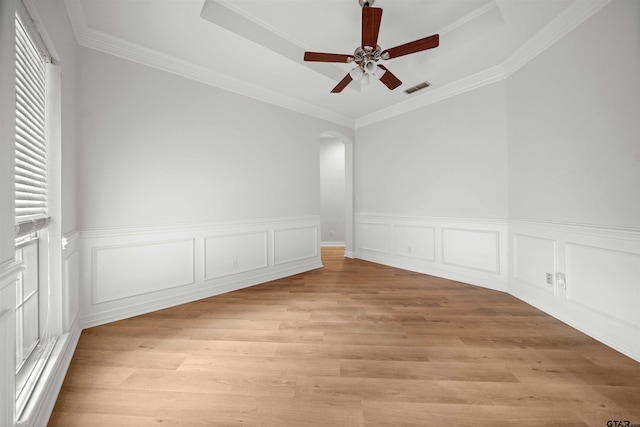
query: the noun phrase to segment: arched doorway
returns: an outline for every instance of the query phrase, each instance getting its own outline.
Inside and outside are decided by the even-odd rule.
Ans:
[[[344,203],[340,204],[342,212],[342,220],[334,224],[343,226],[344,235],[345,257],[355,258],[355,245],[353,204],[353,142],[348,137],[338,132],[330,131],[320,134],[321,155],[325,160],[338,162],[342,161],[342,168],[337,165],[326,165],[326,169],[321,163],[321,187],[328,186],[330,191],[332,185],[341,185],[336,183],[341,180],[335,178],[342,178],[342,184],[344,191]],[[331,238],[335,236],[335,231],[333,236],[331,236],[332,227],[330,223],[326,223],[321,233],[321,241],[332,242]],[[336,171],[343,171],[343,177],[329,177],[324,174],[330,174]],[[343,150],[338,150],[335,144],[339,143],[343,145]],[[322,151],[322,144],[327,144],[328,150]],[[332,180],[332,182],[322,181],[326,179]]]

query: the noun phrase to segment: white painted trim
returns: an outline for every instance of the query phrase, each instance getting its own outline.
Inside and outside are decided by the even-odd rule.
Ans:
[[[508,223],[507,219],[483,218],[447,218],[358,214],[355,221],[358,226],[357,246],[355,254],[357,258],[390,266],[458,281],[495,290],[506,291],[508,275],[507,269],[508,261]],[[444,250],[442,233],[446,229],[452,229],[476,232],[494,233],[496,237],[496,271],[487,271],[444,262]],[[396,229],[403,226],[426,227],[434,229],[434,244],[435,253],[433,259],[424,259],[406,255],[396,247]],[[388,231],[388,242],[384,243],[385,248],[388,247],[388,251],[381,251],[375,248],[368,248],[363,245],[362,225],[376,225],[385,226]]]
[[[507,292],[626,355],[640,362],[640,315],[631,321],[605,309],[606,305],[596,307],[571,298],[566,289],[558,283],[556,273],[564,273],[568,285],[581,286],[569,278],[567,251],[572,247],[590,247],[614,253],[640,255],[640,229],[581,224],[522,220],[460,218],[445,218],[359,214],[355,216],[357,224],[373,224],[386,225],[389,229],[389,253],[364,249],[359,242],[355,254],[357,258],[381,264]],[[442,255],[442,230],[448,228],[493,232],[497,233],[499,248],[499,274],[445,264]],[[548,240],[552,242],[548,249],[554,259],[552,265],[553,280],[552,289],[547,289],[535,283],[516,277],[515,263],[517,246],[513,240],[518,236],[526,236]],[[407,224],[414,226],[431,226],[436,228],[437,251],[435,260],[421,260],[399,255],[394,240],[395,227]],[[631,277],[630,282],[618,284],[618,289],[626,289],[630,295],[640,295],[640,268],[636,277],[630,265],[622,263],[630,273],[620,276],[624,278]],[[640,314],[640,296],[633,307]],[[362,241],[362,227],[359,228],[358,242]],[[626,305],[627,313],[631,312]]]
[[[601,307],[592,306],[570,297],[570,286],[581,287],[585,284],[576,282],[573,276],[573,269],[591,268],[591,265],[583,266],[573,264],[568,258],[568,253],[572,247],[583,247],[623,254],[640,255],[640,229],[581,224],[522,220],[510,220],[509,225],[509,239],[510,245],[518,236],[525,235],[531,237],[545,239],[553,242],[549,250],[553,252],[547,255],[554,257],[554,277],[553,290],[549,290],[516,276],[515,262],[517,255],[517,245],[513,245],[510,255],[508,293],[532,305],[635,360],[640,361],[640,314],[636,317],[635,322],[623,319],[614,312],[608,312]],[[616,283],[630,293],[640,295],[640,266],[637,277],[628,283]],[[565,273],[566,283],[565,287],[558,283],[556,273]],[[640,296],[637,301],[631,302],[640,313]],[[605,284],[602,289],[608,289]]]
[[[118,237],[137,236],[159,233],[178,233],[191,232],[199,230],[216,231],[222,231],[226,230],[232,232],[239,230],[260,230],[268,226],[286,225],[292,223],[320,221],[320,217],[316,215],[301,216],[270,218],[260,218],[237,220],[224,220],[200,222],[191,222],[172,224],[158,224],[112,227],[99,227],[83,228],[79,230],[79,239]]]
[[[69,367],[82,330],[79,325],[77,318],[72,324],[70,331],[59,337],[42,375],[24,412],[22,417],[16,425],[22,427],[35,427],[47,425],[61,388],[67,371]]]
[[[345,242],[343,241],[325,241],[321,242],[321,247],[345,247]]]
[[[281,107],[348,127],[353,127],[353,120],[334,112],[264,88],[226,75],[201,66],[158,51],[141,46],[94,29],[86,27],[75,34],[79,45],[167,72],[199,82]],[[82,7],[80,2],[70,2]]]
[[[587,224],[575,223],[567,223],[547,221],[522,220],[516,219],[512,219],[508,221],[511,226],[525,228],[530,228],[538,230],[544,230],[547,232],[553,232],[574,233],[596,237],[605,237],[631,241],[636,243],[639,251],[640,249],[640,229],[627,227],[617,227],[606,225]]]
[[[575,1],[502,63],[444,86],[433,88],[425,93],[361,117],[351,118],[336,113],[230,77],[169,55],[134,44],[88,27],[83,10],[82,1],[65,0],[66,5],[78,44],[165,71],[285,108],[351,128],[360,128],[422,107],[492,83],[505,79],[600,10],[612,0],[585,0]],[[493,2],[462,19],[471,19],[478,13],[484,13],[495,7]],[[225,6],[229,6],[230,2],[225,0]],[[448,27],[442,31],[452,30]]]
[[[396,215],[369,213],[358,213],[355,218],[365,218],[371,221],[389,221],[393,220],[403,224],[422,224],[439,222],[437,223],[456,224],[475,224],[474,229],[481,229],[485,225],[496,225],[494,226],[505,225],[508,219],[496,218],[455,217],[416,216],[406,215]]]
[[[459,267],[489,273],[500,274],[501,269],[500,256],[501,251],[500,242],[500,232],[492,230],[479,230],[466,228],[440,227],[441,235],[441,244],[442,264],[455,267]],[[496,250],[494,255],[495,257],[495,269],[485,269],[478,267],[456,263],[452,261],[448,261],[446,257],[445,234],[446,231],[454,231],[476,233],[481,233],[491,235],[495,238]]]
[[[96,246],[91,248],[91,268],[92,300],[93,305],[135,297],[169,289],[178,288],[196,284],[196,263],[195,238],[176,239],[157,240],[135,243],[127,243],[112,245],[106,245]],[[134,248],[148,248],[182,243],[187,243],[190,250],[188,254],[191,258],[189,276],[177,283],[168,283],[153,289],[149,289],[136,293],[131,292],[126,294],[108,297],[100,296],[100,283],[99,256],[101,252],[109,251],[124,250]]]
[[[6,287],[16,282],[16,278],[19,273],[24,269],[22,263],[14,259],[4,262],[0,264],[0,292]]]
[[[355,129],[359,128],[388,119],[449,98],[476,89],[505,79],[506,75],[502,65],[498,65],[488,69],[461,79],[440,87],[434,87],[422,94],[414,96],[406,100],[361,117],[355,119]]]
[[[472,21],[494,9],[498,7],[498,5],[495,0],[491,0],[478,8],[460,18],[452,23],[441,29],[437,33],[441,36],[446,34]]]
[[[291,267],[272,270],[246,278],[238,278],[231,276],[227,276],[225,281],[215,287],[195,288],[178,296],[154,299],[150,299],[147,302],[98,312],[94,314],[86,315],[81,318],[80,323],[83,329],[89,328],[139,315],[214,296],[219,295],[254,286],[267,282],[291,276],[322,267],[321,261],[315,259],[302,263],[297,263]]]
[[[321,267],[318,236],[320,220],[318,216],[196,223],[183,224],[172,226],[127,227],[96,229],[80,231],[78,250],[81,276],[80,323],[82,327],[89,327],[157,310],[267,282]],[[159,242],[186,241],[194,241],[193,283],[152,290],[148,292],[127,294],[117,300],[96,300],[96,279],[93,269],[93,254],[102,248],[116,248],[133,246],[144,248]],[[265,245],[267,264],[262,268],[248,269],[217,277],[206,276],[205,239],[218,236],[232,237],[263,232],[265,236]],[[293,231],[293,240],[288,236],[282,241],[274,241],[275,233],[285,233]],[[274,253],[280,249],[288,257],[275,263]],[[299,241],[295,239],[297,230],[305,231]],[[133,275],[130,285],[135,288],[137,279]],[[147,267],[143,267],[136,274],[141,275]],[[176,271],[181,274],[183,263]],[[239,245],[250,244],[241,240]]]
[[[579,25],[607,5],[612,0],[582,0],[575,1],[525,43],[504,62],[503,64],[507,77],[525,65],[547,49],[556,42],[573,30]]]

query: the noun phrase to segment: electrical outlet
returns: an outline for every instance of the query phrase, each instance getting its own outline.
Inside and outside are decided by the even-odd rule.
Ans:
[[[553,283],[553,277],[551,273],[546,273],[546,283],[552,285]]]

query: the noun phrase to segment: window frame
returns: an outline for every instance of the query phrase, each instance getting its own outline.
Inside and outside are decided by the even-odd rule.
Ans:
[[[21,0],[17,0],[15,17],[16,33],[16,91],[18,91],[18,80],[20,71],[18,67],[19,37],[27,36],[30,49],[34,50],[42,66],[41,82],[36,82],[42,91],[42,121],[41,126],[43,156],[37,161],[44,164],[43,169],[44,184],[41,188],[44,192],[44,203],[39,203],[40,208],[37,213],[26,215],[18,215],[18,205],[15,210],[16,220],[16,258],[23,267],[23,271],[19,274],[16,289],[16,316],[24,314],[22,307],[24,303],[24,295],[20,295],[24,282],[30,274],[36,277],[36,293],[33,297],[37,304],[36,321],[37,337],[22,358],[18,359],[18,354],[22,352],[21,345],[24,332],[20,327],[22,323],[16,318],[15,343],[16,347],[15,386],[15,419],[19,420],[24,414],[44,372],[57,340],[59,332],[50,327],[52,312],[52,278],[49,271],[51,266],[49,227],[51,220],[48,209],[51,196],[49,179],[51,159],[48,116],[51,106],[49,83],[49,67],[52,62],[51,56],[27,8]],[[30,263],[23,259],[22,253],[24,249],[33,244],[37,245],[35,249],[35,256],[30,257]],[[18,92],[16,92],[16,161],[18,157]],[[16,202],[18,199],[18,173],[16,169]],[[34,72],[30,68],[22,72]],[[18,300],[19,295],[23,301]]]

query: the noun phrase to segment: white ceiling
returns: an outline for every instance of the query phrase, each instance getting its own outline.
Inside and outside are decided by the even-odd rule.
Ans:
[[[329,92],[354,65],[304,62],[302,58],[304,50],[334,53],[351,54],[360,42],[360,7],[357,0],[65,0],[79,44],[266,101],[350,126],[365,124],[505,77],[607,3],[602,0],[376,0],[374,6],[384,9],[378,43],[383,50],[436,33],[440,34],[440,47],[385,61],[384,65],[404,83],[392,92],[378,81],[361,91],[358,83],[352,82],[342,93],[333,94]],[[424,81],[431,82],[431,87],[408,96],[404,90]]]

